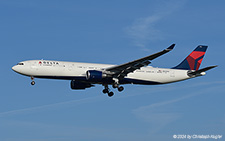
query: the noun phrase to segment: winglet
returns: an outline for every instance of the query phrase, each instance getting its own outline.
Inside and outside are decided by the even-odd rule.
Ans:
[[[168,51],[169,51],[173,49],[175,45],[176,44],[173,44],[166,49]]]

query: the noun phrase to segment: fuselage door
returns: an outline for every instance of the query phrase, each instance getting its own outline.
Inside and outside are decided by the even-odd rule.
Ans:
[[[175,77],[175,71],[174,70],[170,70],[170,77]]]
[[[38,70],[38,64],[39,66],[38,62],[34,61],[32,61],[31,63],[30,61],[31,70]]]

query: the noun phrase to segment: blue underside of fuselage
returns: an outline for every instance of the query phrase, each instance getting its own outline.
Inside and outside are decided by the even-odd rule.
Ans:
[[[112,84],[115,82],[111,79],[113,78],[106,78],[99,80],[87,80],[86,77],[80,77],[64,76],[33,76],[36,78],[40,78],[53,79],[70,80],[80,81],[81,82],[95,84]],[[149,85],[153,85],[162,84],[162,83],[151,81],[140,80],[138,79],[124,78],[124,79],[119,81],[120,84],[136,84]]]

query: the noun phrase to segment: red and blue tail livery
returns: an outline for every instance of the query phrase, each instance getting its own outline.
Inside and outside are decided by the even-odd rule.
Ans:
[[[200,66],[206,51],[208,46],[199,45],[191,54],[188,54],[190,55],[186,57],[180,64],[173,68],[174,69],[192,70],[196,70],[196,71],[198,70]]]

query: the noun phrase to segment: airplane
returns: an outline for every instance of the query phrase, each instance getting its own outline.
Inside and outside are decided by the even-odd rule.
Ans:
[[[103,93],[105,94],[107,93],[109,97],[113,96],[115,94],[108,88],[111,84],[113,88],[117,88],[119,92],[123,91],[124,87],[120,85],[129,84],[135,84],[150,85],[165,84],[184,80],[197,77],[202,76],[206,74],[205,72],[213,68],[217,67],[217,65],[199,69],[200,65],[202,61],[208,46],[200,45],[179,64],[177,66],[170,68],[157,68],[150,66],[148,66],[152,61],[160,56],[169,52],[174,48],[175,44],[173,44],[165,49],[161,51],[156,53],[133,61],[119,65],[102,64],[90,63],[68,62],[62,61],[38,60],[31,60],[20,62],[16,65],[12,67],[12,70],[20,74],[27,76],[31,78],[31,85],[35,84],[34,78],[56,79],[69,80],[71,81],[70,84],[71,89],[80,90],[92,87],[96,84],[100,84],[104,86]]]

